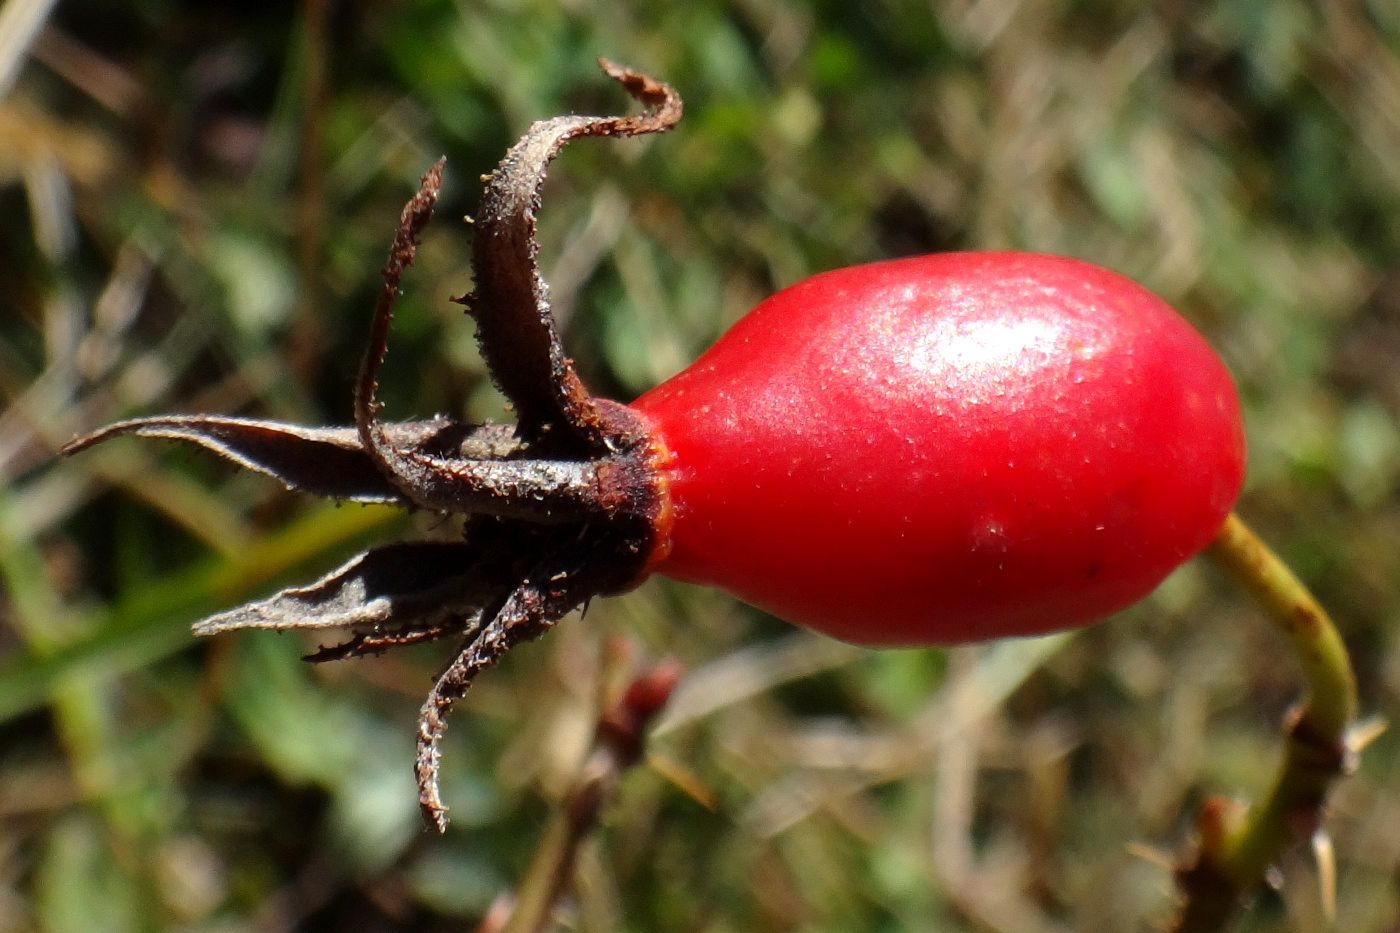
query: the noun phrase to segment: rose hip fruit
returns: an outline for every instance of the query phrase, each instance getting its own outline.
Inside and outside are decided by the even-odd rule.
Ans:
[[[1120,275],[1068,258],[1005,252],[943,254],[871,264],[817,275],[772,296],[744,317],[692,366],[634,402],[665,452],[662,470],[672,518],[661,574],[719,587],[775,615],[849,641],[871,644],[947,643],[1050,631],[1086,623],[1135,602],[1212,539],[1235,500],[1243,477],[1244,451],[1238,398],[1225,367],[1201,337],[1165,302]]]

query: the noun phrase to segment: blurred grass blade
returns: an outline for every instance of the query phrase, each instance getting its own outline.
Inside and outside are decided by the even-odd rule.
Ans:
[[[378,536],[403,519],[403,511],[381,506],[341,508],[325,504],[279,531],[258,541],[234,560],[206,559],[182,573],[146,587],[106,610],[84,614],[91,635],[40,656],[30,653],[10,660],[0,671],[0,722],[43,705],[60,679],[78,673],[118,674],[141,667],[178,650],[192,638],[187,624],[195,618],[244,597],[248,592],[324,555],[340,553],[373,536]],[[13,542],[0,539],[0,565],[9,576]]]

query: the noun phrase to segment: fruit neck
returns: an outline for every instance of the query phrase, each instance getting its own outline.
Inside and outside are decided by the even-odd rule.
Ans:
[[[609,454],[597,460],[599,481],[595,501],[595,515],[614,532],[619,541],[620,559],[633,564],[619,590],[630,589],[640,584],[666,560],[671,550],[674,518],[670,485],[670,472],[673,458],[659,431],[636,409],[603,399],[593,399],[600,413]]]

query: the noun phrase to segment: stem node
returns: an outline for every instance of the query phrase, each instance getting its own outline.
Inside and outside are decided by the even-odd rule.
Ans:
[[[1362,742],[1358,741],[1356,684],[1348,652],[1329,615],[1281,559],[1232,512],[1208,551],[1250,592],[1287,637],[1302,670],[1307,688],[1304,698],[1284,719],[1285,754],[1274,784],[1264,800],[1246,809],[1214,796],[1204,803],[1197,815],[1198,847],[1194,861],[1177,872],[1178,886],[1183,895],[1183,905],[1171,929],[1182,932],[1221,930],[1250,891],[1266,880],[1272,866],[1289,846],[1320,832],[1329,792],[1336,781],[1355,770]]]

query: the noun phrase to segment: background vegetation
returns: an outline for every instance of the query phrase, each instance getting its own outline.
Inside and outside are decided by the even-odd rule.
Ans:
[[[0,19],[0,930],[468,929],[519,878],[587,742],[606,671],[671,654],[692,670],[653,742],[651,762],[630,772],[581,858],[564,923],[580,930],[1128,930],[1168,915],[1173,881],[1162,861],[1187,846],[1193,809],[1207,792],[1259,795],[1274,769],[1279,720],[1298,689],[1293,663],[1268,623],[1212,566],[1193,561],[1141,606],[1074,636],[944,651],[863,652],[797,631],[713,593],[655,580],[516,654],[461,706],[446,741],[445,792],[456,822],[442,840],[420,830],[409,764],[417,705],[446,648],[310,669],[297,638],[243,635],[194,644],[193,618],[330,567],[365,540],[451,532],[429,518],[314,503],[169,446],[122,443],[58,464],[52,452],[76,432],[129,415],[196,409],[343,424],[376,278],[399,209],[428,163],[446,152],[449,184],[396,321],[385,394],[390,414],[504,417],[453,295],[469,289],[466,227],[484,173],[531,120],[571,110],[614,111],[625,102],[591,64],[602,53],[662,75],[684,93],[689,114],[676,133],[644,141],[580,143],[558,162],[545,197],[543,259],[573,351],[593,388],[625,399],[677,370],[764,293],[825,268],[928,250],[1010,247],[1071,254],[1123,271],[1168,298],[1207,334],[1235,372],[1247,405],[1252,471],[1240,510],[1299,570],[1337,617],[1356,655],[1365,709],[1395,717],[1400,695],[1400,7],[1382,0],[1038,3],[1012,0],[622,3],[531,2],[59,3],[24,55],[24,1],[8,0]],[[1400,736],[1386,735],[1335,799],[1338,930],[1393,930],[1400,906]],[[1247,930],[1324,929],[1317,871],[1300,850],[1243,922]]]

